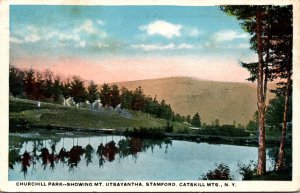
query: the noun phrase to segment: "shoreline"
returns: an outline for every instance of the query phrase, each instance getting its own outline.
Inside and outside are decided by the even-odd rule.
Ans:
[[[87,128],[67,126],[42,125],[30,125],[30,127],[25,130],[18,130],[10,131],[9,134],[24,133],[37,133],[41,135],[51,134],[54,135],[71,136],[100,135],[125,135],[125,129],[117,129],[95,128]],[[199,143],[223,144],[233,145],[252,146],[258,146],[258,141],[257,137],[250,136],[248,137],[234,137],[215,135],[186,134],[174,133],[168,133],[164,132],[161,140],[165,139],[187,141]],[[280,145],[280,139],[266,137],[266,142],[267,146]],[[289,139],[285,139],[287,144],[291,144],[293,140]],[[154,139],[150,136],[147,136],[143,139]]]

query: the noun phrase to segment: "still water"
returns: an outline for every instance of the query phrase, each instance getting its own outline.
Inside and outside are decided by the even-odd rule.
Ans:
[[[155,140],[132,138],[121,136],[62,137],[52,137],[25,135],[18,135],[10,136],[9,155],[9,180],[196,180],[203,174],[210,170],[214,169],[216,163],[224,163],[228,165],[235,180],[242,180],[238,172],[237,164],[240,162],[247,164],[252,160],[257,161],[257,147],[239,146],[219,144],[221,145],[173,140]],[[272,167],[272,160],[267,155],[267,168]]]

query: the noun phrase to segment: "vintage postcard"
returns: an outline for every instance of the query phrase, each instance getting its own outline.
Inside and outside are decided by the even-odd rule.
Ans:
[[[28,191],[41,192],[45,191],[146,192],[174,192],[281,191],[300,191],[299,128],[299,39],[299,1],[294,0],[272,1],[145,1],[127,0],[123,1],[29,0],[0,0],[0,41],[1,67],[0,104],[1,108],[0,191]]]

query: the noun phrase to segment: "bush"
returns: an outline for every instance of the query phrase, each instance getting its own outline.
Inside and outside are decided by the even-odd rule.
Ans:
[[[165,132],[170,133],[174,132],[173,131],[173,125],[170,125],[170,123],[168,120],[166,127],[165,128]]]
[[[222,125],[224,126],[215,127],[209,126],[204,129],[199,130],[198,133],[198,134],[203,135],[211,135],[224,136],[241,137],[246,137],[250,135],[250,134],[243,129],[240,129],[236,128],[232,125]]]
[[[184,127],[186,128],[182,128],[178,130],[177,129],[177,133],[182,134],[188,134],[189,132],[189,128],[188,128]]]
[[[238,163],[238,165],[237,165],[239,169],[238,168],[239,174],[241,174],[243,176],[242,180],[252,180],[256,172],[256,164],[253,163],[255,162],[251,160],[249,164]]]
[[[203,180],[233,180],[232,176],[230,175],[230,171],[229,166],[223,163],[219,163],[221,164],[216,164],[216,166],[217,168],[213,170],[209,170],[206,174],[202,174],[200,178],[198,179]]]

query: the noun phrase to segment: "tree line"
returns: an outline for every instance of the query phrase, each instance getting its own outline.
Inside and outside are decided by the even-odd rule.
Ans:
[[[258,162],[257,173],[259,176],[265,174],[266,170],[266,97],[268,89],[268,82],[277,80],[277,88],[273,90],[278,96],[284,97],[284,111],[282,119],[283,124],[282,129],[281,140],[276,168],[279,171],[284,169],[284,159],[285,143],[288,117],[289,99],[292,93],[292,59],[293,55],[292,51],[293,45],[293,5],[287,5],[280,6],[270,5],[253,5],[249,6],[242,5],[238,6],[221,6],[220,9],[229,15],[236,17],[240,22],[242,29],[251,35],[250,41],[251,47],[257,54],[257,62],[247,63],[241,62],[243,67],[245,67],[250,73],[249,81],[256,81],[257,85],[258,127],[259,137],[258,150]]]
[[[200,117],[198,113],[195,114],[191,120],[190,114],[186,117],[174,112],[169,104],[163,99],[159,101],[156,96],[154,98],[146,95],[140,86],[134,90],[130,90],[124,87],[120,89],[116,84],[110,85],[106,83],[98,85],[93,81],[89,81],[87,82],[83,80],[78,76],[74,76],[71,78],[63,78],[60,76],[55,74],[48,69],[42,72],[32,68],[28,69],[22,69],[18,68],[13,65],[10,65],[9,70],[9,88],[10,92],[14,97],[18,96],[22,96],[28,99],[42,101],[58,102],[62,96],[66,101],[70,96],[75,103],[75,107],[81,103],[88,101],[92,108],[93,103],[99,99],[102,106],[105,107],[111,107],[116,108],[119,104],[121,108],[136,111],[141,111],[169,121],[178,122],[188,122],[195,126],[200,127],[201,123]]]

